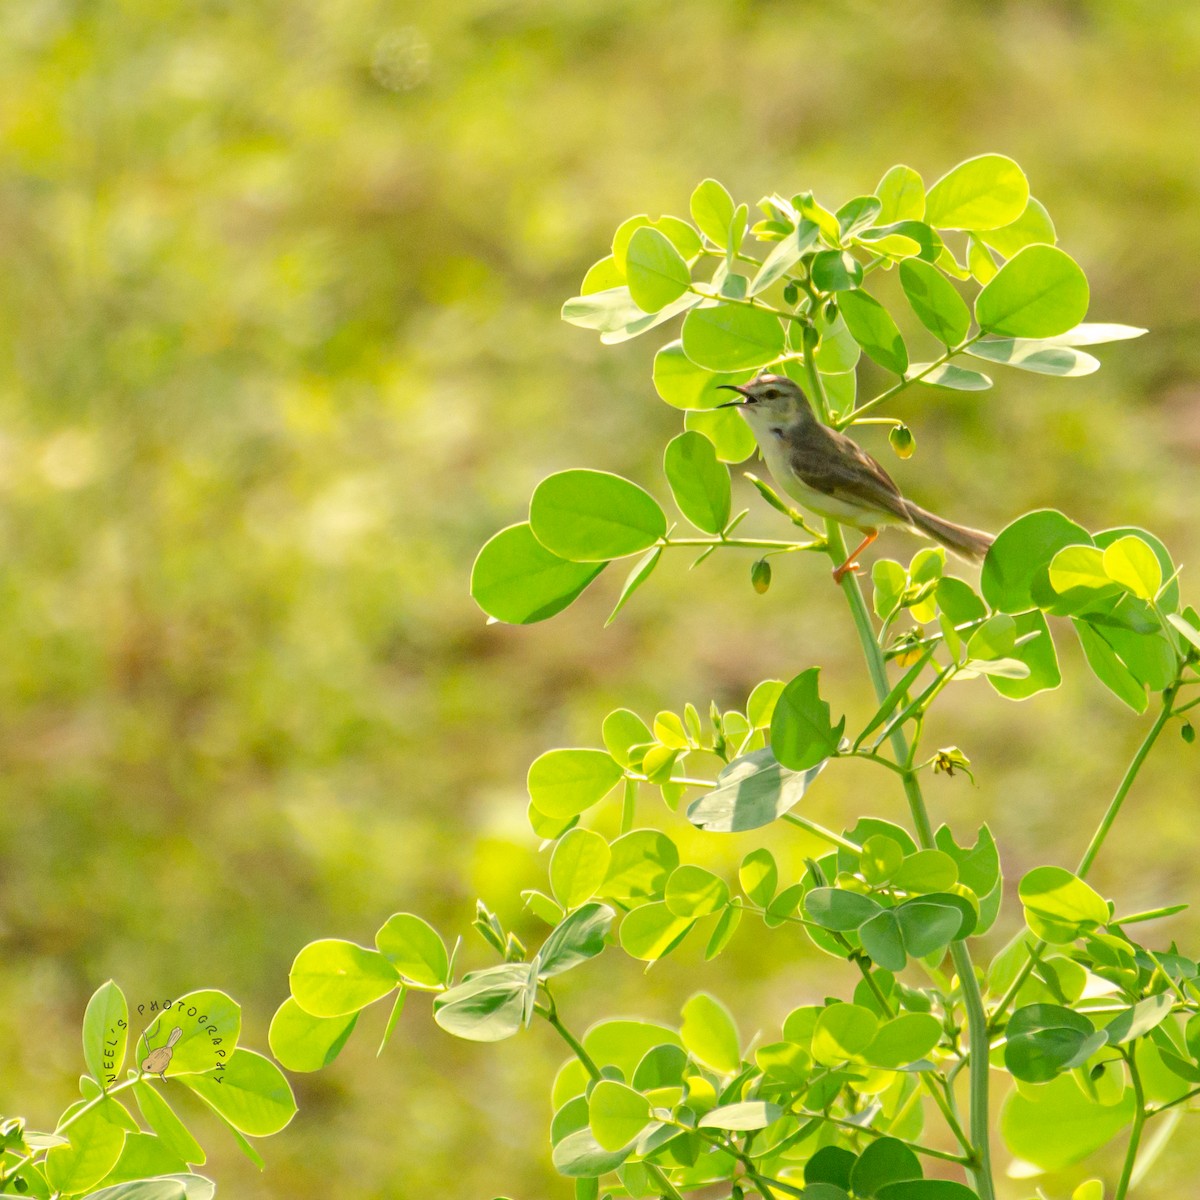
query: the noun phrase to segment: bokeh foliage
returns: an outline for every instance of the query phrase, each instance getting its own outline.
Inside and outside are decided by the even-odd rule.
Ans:
[[[919,501],[991,529],[1040,504],[1060,507],[1092,529],[1123,521],[1158,530],[1184,564],[1196,557],[1191,477],[1200,454],[1196,396],[1194,96],[1183,86],[1200,64],[1200,27],[1192,4],[632,5],[451,3],[414,12],[374,3],[203,5],[172,13],[133,3],[12,5],[0,15],[6,102],[0,118],[0,385],[4,654],[0,677],[4,803],[0,842],[0,1076],[5,1110],[52,1115],[74,1094],[78,1016],[97,981],[118,975],[133,1002],[215,983],[239,996],[252,1042],[261,1046],[295,949],[314,936],[368,937],[380,912],[412,908],[457,926],[479,892],[494,904],[545,877],[524,847],[524,769],[546,745],[587,742],[599,716],[620,701],[650,713],[717,694],[737,702],[777,657],[853,660],[822,571],[779,570],[767,596],[752,596],[738,567],[696,589],[683,568],[664,569],[619,626],[597,637],[609,597],[588,601],[536,631],[485,630],[465,588],[473,552],[549,472],[584,462],[646,480],[677,420],[648,394],[649,356],[606,354],[555,317],[620,212],[679,208],[701,176],[848,196],[902,155],[932,179],[968,154],[995,147],[1019,158],[1089,269],[1094,319],[1122,319],[1154,330],[1083,381],[1014,381],[1002,400],[922,397],[922,446],[895,474]],[[527,1132],[548,1118],[542,1083],[560,1054],[549,1042],[483,1055],[412,1035],[393,1041],[379,1070],[365,1036],[329,1071],[297,1086],[301,1115],[272,1145],[267,1175],[214,1152],[212,1172],[239,1195],[319,1195],[334,1174],[363,1195],[446,1186],[464,1195],[540,1191],[551,1168],[528,1153]],[[1113,783],[1091,748],[1135,745],[1136,722],[1077,670],[1036,711],[964,699],[954,732],[1005,807],[985,815],[1017,861],[1076,855],[1079,811],[1097,812]],[[1195,753],[1175,743],[1150,767],[1128,832],[1096,876],[1147,906],[1197,886],[1188,813]],[[815,980],[771,967],[747,941],[712,988],[779,1016],[814,995]],[[660,1017],[674,1018],[694,962],[653,972]],[[819,803],[831,823],[872,784],[865,774],[824,790]],[[944,803],[982,820],[978,794],[948,783]],[[646,993],[630,969],[608,1011]]]

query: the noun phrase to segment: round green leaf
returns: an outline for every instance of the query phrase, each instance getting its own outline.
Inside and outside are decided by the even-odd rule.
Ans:
[[[735,211],[735,204],[728,190],[716,180],[709,178],[701,182],[693,191],[690,202],[690,212],[697,227],[718,247],[724,249],[729,240],[729,234]]]
[[[1162,568],[1153,548],[1136,535],[1126,535],[1106,546],[1102,553],[1103,569],[1112,580],[1131,591],[1142,600],[1153,600],[1161,587],[1163,578]]]
[[[692,865],[682,865],[673,872],[666,885],[665,904],[675,916],[695,918],[709,915],[724,908],[729,900],[729,889],[725,881],[707,869]]]
[[[608,933],[615,918],[615,911],[607,905],[591,903],[579,908],[559,923],[546,939],[538,956],[538,975],[543,978],[561,974],[600,954],[604,950]]]
[[[970,327],[970,313],[965,302],[947,278],[933,266],[919,259],[909,259],[900,264],[899,275],[905,295],[921,323],[948,347],[957,345],[965,339]]]
[[[610,844],[611,859],[608,872],[600,890],[601,896],[627,906],[662,898],[668,878],[679,862],[678,852],[672,840],[658,830],[640,829],[624,834]]]
[[[868,895],[840,888],[820,887],[811,890],[804,899],[804,907],[809,917],[824,928],[839,932],[856,930],[880,911],[880,904]]]
[[[862,1055],[873,1066],[885,1068],[897,1068],[924,1058],[940,1041],[942,1034],[941,1023],[932,1015],[925,1013],[905,1013],[884,1022]]]
[[[140,1112],[152,1131],[160,1140],[162,1145],[185,1163],[202,1164],[207,1160],[202,1148],[170,1106],[149,1083],[139,1081],[135,1083],[132,1089]],[[290,998],[284,1004],[290,1004],[299,1011]]]
[[[47,1153],[44,1165],[46,1179],[54,1190],[68,1195],[84,1193],[106,1176],[119,1159],[127,1132],[104,1119],[99,1109],[92,1109],[80,1115],[63,1134],[68,1140],[68,1144],[52,1146]]]
[[[817,1020],[813,1035],[812,1054],[815,1061],[826,1066],[837,1066],[848,1060],[858,1060],[874,1038],[879,1026],[878,1018],[868,1009],[853,1004],[837,1003],[824,1009]]]
[[[684,418],[685,429],[701,433],[712,442],[718,459],[725,463],[741,463],[758,449],[752,430],[734,408],[729,410],[688,411]]]
[[[850,252],[834,250],[823,250],[813,256],[810,270],[813,286],[823,292],[838,292],[851,290],[859,287],[863,279],[863,266]]]
[[[805,771],[818,765],[836,752],[845,723],[844,716],[835,727],[831,721],[829,704],[819,697],[819,668],[809,668],[788,683],[776,703],[771,720],[770,733],[771,749],[779,763],[793,771]]]
[[[709,371],[693,362],[684,352],[682,341],[677,339],[664,346],[656,353],[653,366],[653,381],[660,398],[673,407],[686,410],[712,410],[729,399],[729,393],[721,390],[723,385],[746,383],[754,373],[747,370],[726,373]]]
[[[690,805],[687,815],[692,823],[711,832],[741,832],[763,826],[777,819],[798,803],[823,767],[823,761],[805,771],[791,770],[780,765],[768,747],[733,760],[719,773],[715,787]]]
[[[931,186],[927,195],[924,218],[931,226],[944,229],[989,230],[1006,226],[1017,220],[1025,210],[1029,197],[1028,181],[1019,166],[1012,159],[996,154],[985,154],[960,163]]]
[[[1017,1088],[1010,1092],[1001,1112],[1001,1130],[1005,1143],[1014,1155],[1048,1171],[1060,1170],[1082,1159],[1112,1139],[1131,1121],[1136,1105],[1132,1089],[1126,1088],[1120,1101],[1113,1105],[1102,1104],[1086,1095],[1073,1078],[1062,1076],[1046,1084],[1032,1088]]]
[[[970,930],[965,928],[967,918],[962,908],[949,902],[950,897],[939,893],[937,898],[932,897],[910,900],[897,907],[896,914],[907,953],[915,958],[946,949],[950,942],[966,935]],[[963,904],[970,908],[969,902],[963,900]]]
[[[786,349],[784,328],[777,317],[767,311],[738,304],[719,304],[712,307],[696,308],[688,312],[682,327],[682,344],[687,357],[700,366],[713,371],[734,371],[762,367],[779,359]]]
[[[598,1143],[589,1129],[582,1129],[568,1135],[554,1146],[552,1160],[556,1170],[566,1178],[591,1179],[607,1174],[621,1165],[632,1151],[632,1147],[624,1147],[614,1151],[605,1150]]]
[[[530,526],[536,539],[552,553],[575,562],[605,561],[646,550],[666,534],[666,516],[656,500],[639,486],[617,475],[593,470],[577,469],[557,473],[546,478],[535,489],[530,502]]]
[[[1067,1008],[1052,1004],[1033,1004],[1016,1009],[1007,1024],[1004,1060],[1009,1071],[1016,1079],[1037,1083],[1047,1082],[1066,1070],[1080,1065],[1107,1041],[1106,1036],[1097,1032],[1088,1018]]]
[[[550,552],[535,538],[528,523],[523,523],[504,528],[486,543],[475,560],[471,577],[471,594],[483,611],[496,620],[512,624],[528,624],[547,619],[569,606],[606,565],[570,562]]]
[[[400,982],[396,969],[383,954],[340,939],[323,939],[306,945],[295,958],[289,976],[292,995],[304,1010],[314,1016],[335,1017],[354,1013],[391,992]]]
[[[699,432],[685,432],[672,439],[665,450],[664,469],[674,498],[682,514],[701,531],[719,534],[729,521],[731,506],[731,486],[728,468],[718,461],[713,444]]]
[[[980,328],[997,335],[1019,338],[1047,338],[1064,333],[1081,322],[1088,308],[1089,290],[1085,274],[1069,255],[1055,247],[1040,244],[1026,247],[1004,265],[976,297],[975,312]]]
[[[850,291],[840,294],[839,305],[841,316],[854,339],[871,359],[893,373],[903,376],[907,369],[909,360],[907,350],[900,332],[893,319],[879,302],[863,291]],[[823,370],[828,368],[821,364]]]
[[[847,1191],[851,1188],[850,1176],[857,1159],[857,1155],[842,1147],[832,1145],[819,1148],[804,1166],[804,1179],[807,1185],[827,1185]],[[813,1192],[806,1190],[805,1196],[811,1196]]]
[[[619,934],[620,944],[627,954],[640,961],[655,962],[675,949],[691,929],[694,923],[691,919],[676,916],[663,902],[652,902],[635,909],[626,915],[621,924]]]
[[[1110,913],[1107,902],[1090,886],[1067,869],[1055,866],[1042,866],[1029,871],[1021,880],[1018,891],[1031,930],[1046,941],[1056,944],[1065,944],[1072,941],[1088,928],[1108,923]]]
[[[741,1056],[738,1032],[732,1016],[727,1008],[716,998],[706,993],[697,993],[686,1002],[682,1010],[683,1018],[680,1033],[684,1046],[695,1059],[719,1072],[726,1074],[736,1073],[741,1067]]]
[[[448,1033],[465,1040],[492,1043],[517,1034],[531,1015],[537,980],[530,963],[507,963],[474,974],[450,990],[434,997],[433,1008],[435,1022]]]
[[[89,1000],[85,1011],[82,1030],[84,1058],[92,1077],[106,1089],[116,1083],[125,1059],[128,1037],[128,1009],[125,997],[119,986],[110,980],[99,987]]]
[[[1038,243],[1055,244],[1057,239],[1053,223],[1045,207],[1037,200],[1031,196],[1022,215],[1008,225],[980,233],[981,240],[1006,258],[1011,258],[1025,246]]]
[[[858,935],[865,951],[877,966],[894,972],[902,970],[907,962],[907,952],[903,935],[896,909],[884,909],[860,926]]]
[[[763,908],[767,907],[774,895],[778,884],[778,867],[775,859],[769,849],[761,847],[748,853],[740,865],[738,874],[740,887],[751,902]]]
[[[865,880],[874,886],[878,886],[887,883],[902,863],[904,857],[902,849],[894,840],[884,835],[873,835],[864,842],[860,860],[860,869]]]
[[[882,1137],[868,1144],[856,1162],[851,1174],[851,1186],[856,1197],[874,1197],[887,1185],[905,1181],[923,1180],[923,1172],[916,1154],[901,1141],[890,1137]]]
[[[902,220],[920,220],[925,216],[926,199],[923,181],[919,173],[906,165],[898,164],[886,172],[875,189],[875,194],[881,201],[881,210],[878,217],[880,225]]]
[[[922,849],[904,859],[903,863],[894,873],[891,880],[892,886],[910,892],[928,893],[949,890],[958,880],[957,866],[952,858],[941,850]]]
[[[605,751],[569,748],[551,750],[540,755],[530,766],[527,779],[527,787],[532,802],[538,811],[552,818],[566,818],[578,815],[603,798],[623,777],[623,768]]]
[[[627,1085],[613,1080],[602,1079],[593,1088],[588,1098],[588,1115],[590,1128],[598,1144],[609,1152],[619,1150],[634,1141],[651,1118],[651,1108],[647,1098]]]
[[[413,914],[399,913],[390,917],[377,933],[375,939],[376,946],[392,964],[403,978],[417,984],[434,987],[445,984],[449,975],[449,960],[443,940],[428,922]]]
[[[929,1180],[918,1179],[886,1184],[875,1193],[875,1200],[977,1200],[977,1193],[963,1184],[950,1180],[939,1179]]]
[[[241,1133],[255,1137],[269,1136],[278,1132],[288,1124],[298,1108],[286,1078],[275,1064],[260,1054],[238,1047],[222,1070],[218,1069],[198,1075],[183,1076],[180,1081]]]
[[[588,829],[575,829],[568,832],[557,844],[552,855],[549,874],[552,892],[560,904],[568,910],[574,909],[591,898],[600,887],[606,876],[611,858],[608,842],[599,834]]]
[[[335,1059],[352,1032],[357,1020],[357,1013],[331,1018],[316,1017],[304,1011],[293,997],[288,997],[276,1012],[270,1025],[268,1040],[273,1055],[288,1071],[309,1072],[321,1070]]]
[[[626,279],[632,299],[645,313],[655,313],[681,296],[688,290],[691,280],[688,265],[671,241],[659,230],[645,225],[634,232],[629,243],[625,261]]]
[[[762,1129],[779,1119],[783,1111],[779,1105],[763,1101],[745,1101],[718,1107],[707,1112],[699,1121],[698,1128],[712,1128],[740,1132]]]
[[[987,555],[982,569],[981,588],[984,597],[992,608],[1009,613],[1021,613],[1036,606],[1035,593],[1040,589],[1047,589],[1049,566],[1056,553],[1065,547],[1078,544],[1090,544],[1092,540],[1088,532],[1056,510],[1039,510],[1020,517],[1000,532]]]

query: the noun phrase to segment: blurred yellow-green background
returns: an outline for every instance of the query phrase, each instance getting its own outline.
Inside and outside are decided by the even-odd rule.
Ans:
[[[242,1001],[248,1043],[262,1047],[295,950],[318,935],[368,940],[390,911],[420,910],[447,932],[466,927],[478,895],[532,936],[516,893],[545,880],[524,816],[527,762],[550,745],[594,744],[607,709],[740,703],[756,680],[822,664],[835,702],[863,717],[869,704],[847,618],[820,562],[785,561],[766,597],[749,589],[747,558],[669,565],[603,633],[617,580],[607,577],[568,613],[535,628],[488,627],[466,591],[474,551],[497,527],[519,519],[536,480],[568,465],[620,470],[666,497],[657,462],[680,417],[655,399],[648,377],[655,337],[614,349],[559,321],[558,308],[628,214],[684,211],[693,184],[714,174],[744,200],[809,188],[836,205],[903,160],[932,180],[963,157],[994,150],[1016,157],[1093,283],[1092,319],[1147,325],[1150,337],[1101,349],[1102,372],[1070,381],[1002,373],[992,394],[909,393],[895,409],[917,432],[918,455],[894,469],[906,492],[957,519],[996,529],[1027,508],[1053,504],[1091,528],[1136,522],[1161,534],[1184,567],[1185,596],[1200,601],[1195,488],[1200,459],[1200,158],[1200,9],[1189,0],[734,2],[224,0],[29,0],[0,11],[0,1109],[45,1127],[76,1093],[79,1018],[93,986],[113,975],[136,1003],[209,985]],[[373,1056],[384,1013],[370,1013],[337,1066],[295,1082],[301,1112],[256,1170],[200,1115],[221,1193],[240,1197],[569,1195],[548,1165],[549,1080],[562,1055],[544,1029],[491,1049],[453,1042],[435,1031],[418,997],[380,1061]],[[1019,706],[966,684],[928,736],[966,749],[980,782],[933,780],[929,796],[938,819],[993,825],[1011,879],[1039,861],[1073,861],[1145,725],[1085,675],[1077,649],[1060,637],[1066,685]],[[749,932],[711,967],[693,949],[649,972],[614,954],[596,991],[572,976],[559,991],[576,1028],[609,1013],[671,1019],[701,985],[735,1005],[744,1033],[772,1033],[791,1006],[853,985],[788,933]],[[1171,735],[1151,762],[1094,878],[1127,909],[1196,896],[1197,751]],[[846,768],[811,793],[812,815],[830,824],[902,810],[871,773]],[[642,814],[681,834],[693,859],[728,867],[751,842],[695,837],[648,799]],[[1145,1198],[1183,1195],[1197,1161],[1185,1126]],[[1196,950],[1200,927],[1186,915],[1165,931]],[[813,847],[772,831],[769,841],[791,862]],[[892,533],[884,552],[905,557],[917,546]],[[766,509],[751,524],[779,530]]]

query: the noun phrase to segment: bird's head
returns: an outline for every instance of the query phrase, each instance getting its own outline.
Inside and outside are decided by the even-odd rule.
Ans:
[[[812,411],[806,396],[796,382],[786,376],[764,373],[745,384],[719,386],[737,392],[744,398],[739,401],[731,401],[718,407],[736,407],[755,430],[772,425],[792,425],[798,420],[813,419]]]

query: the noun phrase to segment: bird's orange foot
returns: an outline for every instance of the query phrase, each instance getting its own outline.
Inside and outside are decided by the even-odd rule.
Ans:
[[[844,563],[832,571],[832,578],[836,585],[840,585],[847,573],[856,573],[862,569],[856,561],[851,560]]]

